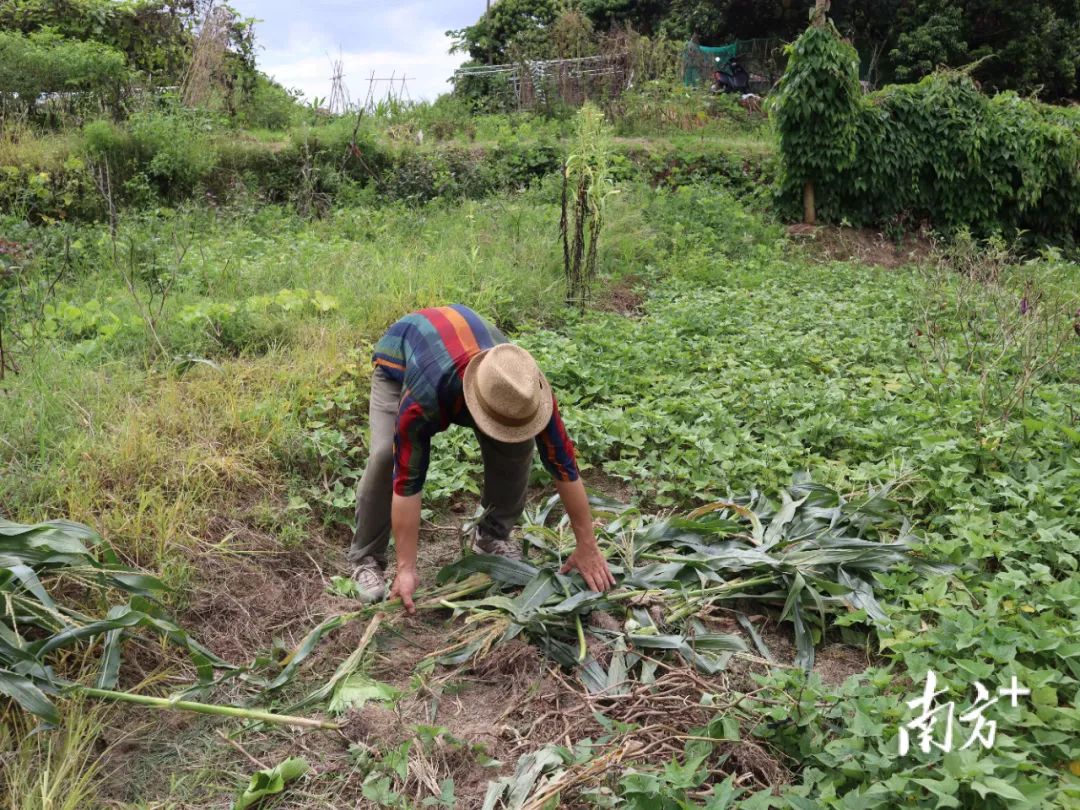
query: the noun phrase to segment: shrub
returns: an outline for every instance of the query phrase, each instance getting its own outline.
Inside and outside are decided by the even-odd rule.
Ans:
[[[460,136],[468,140],[473,139],[477,132],[472,120],[474,113],[472,106],[465,100],[446,93],[432,103],[421,103],[410,109],[410,116],[425,136],[438,140],[444,140]]]
[[[282,130],[295,123],[302,110],[297,101],[298,95],[290,91],[261,74],[257,74],[251,88],[236,111],[236,119],[238,124],[251,128],[262,128],[276,130]]]
[[[185,306],[177,313],[176,320],[180,327],[175,337],[179,350],[190,352],[238,355],[245,353],[262,353],[275,344],[288,341],[296,314],[304,313],[326,314],[335,311],[339,305],[337,299],[321,292],[299,289],[283,289],[272,295],[256,295],[241,301],[203,301]]]
[[[925,220],[944,230],[968,229],[978,236],[1000,233],[1010,239],[1026,231],[1041,240],[1075,246],[1080,238],[1080,140],[1075,113],[1003,93],[991,98],[980,92],[968,75],[953,70],[934,74],[913,85],[895,86],[855,99],[849,90],[855,76],[850,51],[829,28],[811,28],[795,43],[775,106],[784,171],[780,194],[789,214],[796,210],[799,191],[807,181],[815,183],[816,202],[824,219],[870,225],[897,225]]]
[[[132,151],[130,134],[120,126],[110,121],[104,120],[89,122],[83,129],[84,141],[84,149],[89,156],[96,157],[109,157],[118,168],[123,164],[125,155]]]
[[[190,195],[216,164],[217,156],[210,139],[213,124],[202,115],[188,112],[149,112],[133,115],[125,129],[109,122],[99,121],[88,124],[84,130],[86,155],[93,164],[107,164],[112,187],[116,191],[139,175],[164,199],[176,200]]]
[[[155,113],[132,117],[130,124],[131,135],[139,154],[146,162],[145,174],[158,185],[163,197],[184,196],[192,192],[202,176],[211,170],[217,159],[209,141],[210,124],[198,116],[181,113]]]

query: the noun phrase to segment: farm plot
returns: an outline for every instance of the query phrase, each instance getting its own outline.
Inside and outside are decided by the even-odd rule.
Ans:
[[[622,281],[614,310],[543,317],[516,300],[509,281],[483,279],[478,259],[515,241],[511,229],[479,230],[474,205],[442,209],[430,215],[474,238],[474,249],[452,253],[455,271],[423,288],[396,287],[381,306],[408,305],[480,284],[549,374],[598,500],[604,546],[619,571],[620,588],[603,598],[551,573],[567,542],[538,487],[522,537],[533,553],[522,567],[461,553],[460,530],[471,510],[477,455],[464,431],[441,437],[422,542],[423,607],[417,618],[358,609],[341,578],[348,493],[362,457],[365,369],[352,350],[358,335],[337,317],[306,306],[284,312],[279,344],[213,354],[223,373],[201,363],[179,376],[114,371],[125,412],[100,388],[102,368],[124,369],[139,348],[103,346],[105,359],[65,360],[67,391],[92,390],[83,422],[63,433],[71,473],[5,484],[17,520],[47,517],[58,505],[102,527],[122,558],[159,569],[176,590],[167,607],[193,636],[244,672],[210,687],[201,699],[319,718],[342,728],[299,731],[61,699],[65,736],[24,736],[27,718],[15,714],[3,725],[14,754],[3,761],[5,785],[28,787],[35,762],[62,776],[63,761],[88,763],[70,806],[226,806],[235,799],[273,806],[517,806],[729,807],[1068,806],[1076,798],[1077,727],[1080,483],[1075,406],[1080,352],[1071,335],[1079,268],[1052,255],[1022,266],[1001,259],[991,280],[964,271],[992,260],[981,253],[897,269],[815,259],[721,191],[691,188],[641,194],[611,222],[623,274],[639,279],[632,308]],[[1003,705],[994,747],[898,754],[898,734],[929,669],[958,700],[970,702],[976,680],[995,690],[1014,676],[1032,691],[1014,710]],[[160,646],[150,632],[126,654],[116,684],[126,691],[168,695],[195,681],[193,665]],[[227,282],[238,300],[280,287],[275,264],[240,256],[246,270]],[[361,294],[323,269],[318,282],[346,313],[363,311]],[[33,470],[33,428],[11,411],[23,455],[8,455],[9,469]],[[49,663],[89,684],[98,663],[77,653]],[[543,199],[514,200],[526,228]],[[183,306],[200,306],[199,273]],[[59,595],[72,593],[46,573],[42,581]],[[283,246],[265,234],[268,255]]]

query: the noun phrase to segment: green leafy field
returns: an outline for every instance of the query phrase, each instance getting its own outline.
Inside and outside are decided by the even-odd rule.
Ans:
[[[1080,423],[1080,340],[1071,338],[1080,268],[1052,253],[1025,263],[962,241],[950,254],[895,268],[822,259],[720,186],[692,185],[665,192],[627,183],[612,199],[601,244],[600,306],[582,316],[561,308],[556,183],[547,180],[528,191],[474,202],[344,206],[313,222],[274,207],[124,214],[114,240],[103,224],[27,228],[9,221],[6,238],[32,246],[25,261],[31,284],[17,357],[21,373],[6,377],[0,399],[0,513],[16,522],[66,517],[96,526],[126,563],[149,569],[174,589],[163,603],[196,638],[275,659],[325,617],[353,604],[323,593],[325,577],[338,572],[352,506],[351,488],[363,465],[369,346],[387,324],[410,308],[461,300],[489,316],[537,355],[556,391],[589,480],[652,515],[757,491],[776,500],[800,473],[855,500],[886,483],[924,558],[956,566],[950,575],[899,564],[873,574],[875,597],[886,617],[873,625],[863,607],[807,625],[814,641],[862,650],[867,670],[838,684],[791,666],[759,669],[750,685],[697,693],[718,707],[708,723],[683,729],[682,754],[663,762],[632,760],[578,782],[634,732],[634,723],[598,718],[600,732],[565,744],[544,739],[485,776],[563,786],[562,801],[617,807],[1071,807],[1080,799],[1077,691],[1080,678]],[[11,806],[206,806],[250,790],[284,789],[284,807],[366,802],[374,806],[469,805],[459,761],[483,759],[477,740],[434,719],[412,726],[412,740],[323,755],[334,766],[271,768],[302,751],[286,733],[227,727],[262,769],[220,741],[207,721],[175,721],[183,762],[154,733],[139,727],[131,754],[94,753],[117,738],[108,728],[133,718],[61,699],[62,730],[27,737],[27,720],[7,707],[0,736],[15,753],[0,765]],[[965,709],[979,680],[994,692],[1014,675],[1032,694],[1015,709],[995,706],[999,734],[993,748],[898,755],[898,733],[929,669]],[[441,435],[428,491],[431,524],[447,524],[477,490],[478,453],[466,431]],[[300,600],[270,628],[240,578],[221,580],[229,566],[263,577],[288,569],[295,592],[334,602],[314,616]],[[426,695],[445,673],[429,662],[390,688],[376,665],[336,683],[388,705]],[[185,659],[146,641],[125,687],[166,695],[193,679]],[[760,746],[787,777],[741,781],[735,744]],[[299,686],[310,692],[349,655],[333,647],[301,674]],[[224,635],[206,609],[225,610],[225,596],[248,606],[249,616]],[[93,681],[93,656],[54,661],[65,677]],[[32,799],[47,777],[70,787],[67,805]],[[405,650],[387,630],[373,642],[390,661]],[[456,557],[453,541],[433,527],[424,538]],[[790,625],[765,605],[774,632],[789,637]],[[252,697],[225,686],[210,697],[226,702]],[[299,698],[290,692],[268,701],[282,710]],[[55,751],[87,765],[72,774]],[[437,611],[443,637],[459,626]],[[417,781],[418,762],[431,765],[431,780]],[[129,785],[117,781],[117,763],[132,774]]]

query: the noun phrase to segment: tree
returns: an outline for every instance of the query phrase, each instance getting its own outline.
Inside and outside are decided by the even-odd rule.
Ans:
[[[671,36],[688,38],[695,35],[704,43],[717,43],[740,39],[771,38],[792,39],[806,24],[808,13],[814,4],[811,0],[719,0],[715,3],[704,0],[676,0],[671,5],[671,11],[664,23],[663,30]]]
[[[1016,90],[1022,93],[1038,92],[1042,97],[1052,99],[1064,98],[1076,92],[1080,75],[1080,0],[1038,0],[1028,3],[1014,3],[1001,0],[944,0],[917,0],[901,4],[892,23],[892,43],[883,65],[887,78],[903,81],[913,81],[927,75],[939,66],[960,67],[978,61],[972,75],[988,90]]]
[[[29,113],[42,93],[81,92],[92,94],[105,103],[116,103],[121,85],[129,77],[124,54],[100,43],[69,40],[47,31],[26,36],[20,33],[0,31],[0,99],[5,105],[12,104]]]
[[[854,158],[856,144],[855,121],[861,90],[858,80],[858,57],[853,47],[842,40],[834,26],[827,19],[828,0],[818,0],[811,25],[788,49],[788,64],[772,100],[786,176],[785,182],[801,185],[803,189],[804,223],[815,224],[815,184],[833,181]]]
[[[191,47],[191,28],[201,17],[209,0],[43,0],[8,0],[0,4],[0,30],[20,32],[26,34],[47,30],[69,40],[98,43],[123,53],[130,68],[155,77],[159,84],[176,84],[183,70]]]
[[[1054,100],[1075,95],[1080,87],[1080,0],[1034,0],[1022,4],[1011,0],[834,0],[829,13],[839,32],[850,40],[859,53],[863,74],[875,81],[914,81],[942,65],[958,68],[979,60],[973,75],[987,90],[1016,90]],[[509,61],[512,48],[529,57],[552,55],[550,28],[565,8],[586,15],[599,35],[619,25],[683,40],[695,37],[703,44],[722,44],[737,40],[771,38],[792,42],[805,27],[814,0],[675,0],[671,2],[616,0],[501,0],[473,26],[454,33],[459,37],[458,47],[480,61]]]
[[[656,0],[582,0],[577,4],[582,13],[588,17],[599,31],[607,31],[614,27],[629,25],[637,31],[647,35],[652,35],[657,31],[667,15],[669,7],[673,4]]]
[[[474,25],[458,30],[447,32],[455,41],[451,51],[455,52],[466,51],[474,61],[490,64],[510,62],[512,54],[527,57],[546,57],[549,44],[548,29],[562,11],[562,3],[557,0],[501,0],[489,8]]]
[[[933,72],[938,65],[961,65],[969,60],[969,50],[965,40],[963,11],[958,7],[936,2],[920,2],[908,14],[913,21],[909,28],[898,35],[896,45],[889,54],[893,75],[897,79],[903,81],[915,81]]]

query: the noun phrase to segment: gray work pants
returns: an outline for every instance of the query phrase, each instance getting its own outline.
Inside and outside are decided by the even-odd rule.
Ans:
[[[385,375],[381,368],[376,367],[372,377],[369,411],[370,440],[368,461],[357,488],[356,531],[348,555],[349,561],[357,565],[365,556],[372,556],[385,566],[390,535],[393,473],[393,444],[403,387]],[[535,442],[502,443],[476,430],[484,466],[484,484],[481,504],[486,513],[478,525],[483,538],[506,540],[523,511]]]

